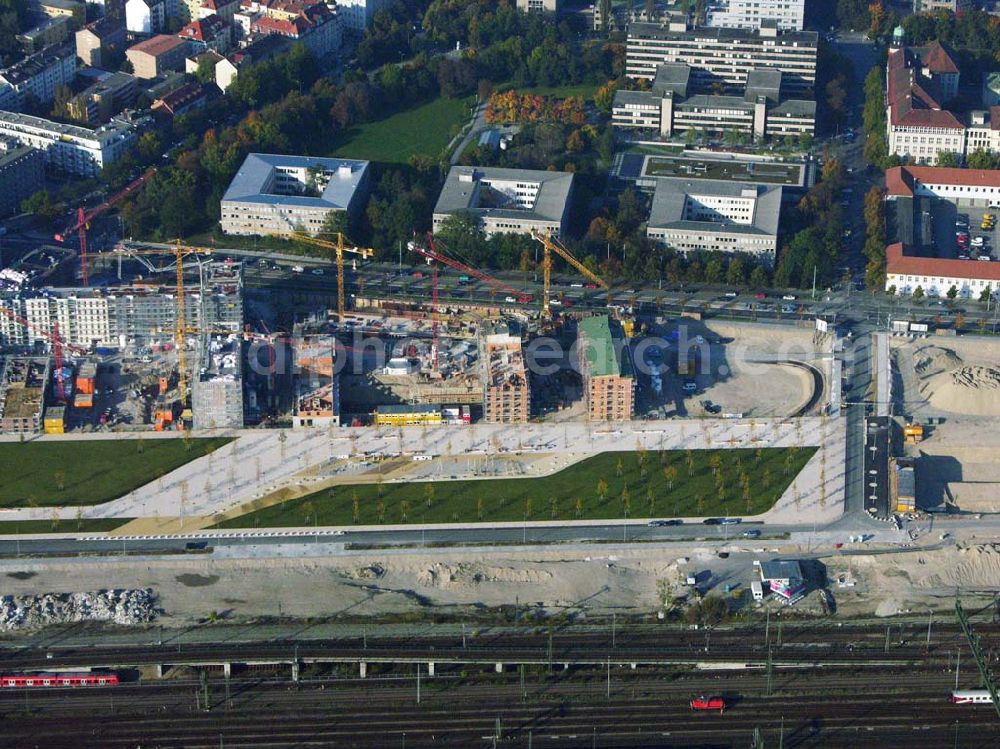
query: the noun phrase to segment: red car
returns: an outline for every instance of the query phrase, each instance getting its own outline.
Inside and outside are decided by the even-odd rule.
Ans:
[[[701,696],[690,700],[691,709],[697,711],[711,711],[718,710],[721,714],[725,710],[725,698],[718,696],[713,696],[709,697]]]
[[[755,295],[755,299],[759,300],[763,300],[766,299],[766,294],[763,292],[757,292]]]

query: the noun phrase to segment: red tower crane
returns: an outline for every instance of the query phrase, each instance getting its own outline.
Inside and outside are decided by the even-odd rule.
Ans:
[[[54,321],[51,332],[44,330],[24,319],[5,307],[0,306],[0,313],[9,318],[29,331],[34,330],[39,336],[48,340],[52,347],[55,360],[56,382],[56,396],[59,401],[65,401],[65,390],[62,367],[62,353],[64,348],[71,350],[75,354],[81,355],[87,353],[86,349],[70,344],[64,341],[59,331],[58,323]]]
[[[102,214],[119,202],[136,191],[155,173],[155,169],[151,168],[120,191],[90,210],[85,210],[82,206],[78,208],[76,221],[61,232],[54,235],[54,239],[60,243],[65,242],[67,237],[76,231],[79,239],[82,282],[84,287],[89,286],[88,252],[86,231],[92,219]]]
[[[440,262],[456,270],[474,277],[505,293],[515,297],[519,303],[524,304],[531,302],[533,297],[479,270],[443,254],[439,251],[431,233],[427,233],[428,246],[426,247],[415,241],[408,242],[408,250],[416,253],[431,261]]]

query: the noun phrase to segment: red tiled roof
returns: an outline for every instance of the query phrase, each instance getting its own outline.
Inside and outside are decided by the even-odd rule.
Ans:
[[[1000,170],[982,170],[942,167],[918,166],[901,166],[886,170],[885,176],[888,195],[913,197],[915,189],[915,182],[968,186],[973,187],[1000,187]]]
[[[171,92],[155,102],[154,101],[153,109],[162,108],[173,114],[187,106],[197,102],[205,97],[205,92],[203,86],[199,83],[189,83]]]
[[[940,42],[935,40],[919,50],[922,64],[934,74],[958,74],[959,70],[952,58]]]
[[[179,31],[177,35],[184,38],[207,42],[212,40],[219,36],[225,29],[225,23],[217,15],[213,14],[202,19],[194,21],[188,24]]]
[[[942,109],[940,93],[936,82],[921,75],[908,64],[906,49],[892,49],[889,54],[887,62],[887,99],[890,111],[890,124],[894,126],[907,126],[952,129],[964,129],[963,125],[954,114],[947,110]]]
[[[267,34],[271,34],[275,33],[287,36],[296,37],[306,33],[312,25],[309,20],[301,15],[291,20],[275,19],[266,16],[256,20],[251,29]]]
[[[886,246],[887,273],[896,275],[927,276],[983,280],[1000,283],[1000,262],[987,262],[967,260],[913,257],[904,255],[902,242]]]
[[[133,50],[141,51],[156,57],[170,51],[179,46],[187,44],[186,42],[178,37],[166,35],[157,35],[136,44],[128,49]]]

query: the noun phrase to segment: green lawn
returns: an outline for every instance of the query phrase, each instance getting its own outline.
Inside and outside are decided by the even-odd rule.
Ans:
[[[758,451],[750,449],[604,453],[587,459],[557,474],[544,478],[399,483],[340,486],[249,513],[215,526],[225,528],[324,525],[498,521],[593,519],[622,518],[627,507],[631,518],[758,514],[769,509],[813,454],[816,448],[792,449],[771,448]],[[744,495],[741,476],[750,483],[749,504]],[[713,462],[718,467],[721,480],[714,475]],[[357,498],[357,518],[352,509]]]
[[[102,440],[13,443],[0,443],[0,474],[3,478],[0,507],[18,507],[35,504],[40,506],[57,505],[71,506],[97,504],[117,498],[229,442],[222,438],[184,440],[185,439],[152,439]]]
[[[74,519],[62,519],[54,527],[52,520],[14,521],[0,521],[0,535],[16,535],[58,533],[70,534],[75,533],[100,532],[110,531],[129,522],[132,518],[102,518],[100,519],[82,519],[78,521]]]
[[[397,113],[383,120],[357,125],[338,135],[332,155],[339,157],[371,160],[377,162],[406,163],[412,154],[423,154],[436,159],[451,140],[457,130],[471,118],[470,101],[466,99],[451,99],[440,97],[429,102]]]

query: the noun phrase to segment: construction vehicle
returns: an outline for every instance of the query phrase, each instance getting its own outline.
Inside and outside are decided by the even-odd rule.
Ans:
[[[344,266],[344,253],[351,253],[359,256],[363,259],[370,259],[374,254],[374,249],[358,247],[349,242],[342,232],[329,233],[336,241],[329,241],[301,232],[293,232],[287,236],[295,240],[333,251],[337,272],[338,304],[338,321],[343,321],[345,317],[345,289]]]
[[[105,212],[125,198],[137,191],[142,185],[152,177],[156,170],[152,168],[130,183],[124,188],[97,206],[86,212],[82,206],[78,208],[76,221],[67,227],[61,232],[54,235],[54,239],[60,243],[64,243],[67,237],[75,232],[78,236],[80,255],[82,285],[85,287],[89,286],[89,271],[87,239],[87,231],[92,220]]]
[[[904,442],[908,444],[917,444],[923,441],[924,437],[924,427],[920,424],[906,424],[904,427]]]
[[[543,317],[551,318],[550,303],[552,259],[553,253],[561,257],[579,272],[594,283],[609,291],[608,284],[579,261],[556,239],[548,232],[543,233],[533,229],[530,235],[544,246],[543,268],[543,284],[542,313]]]

